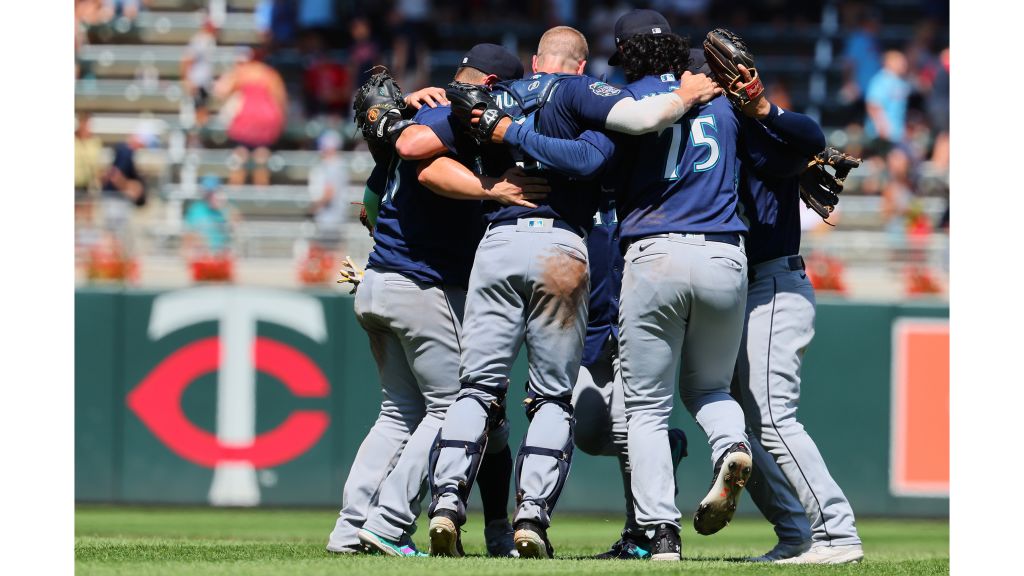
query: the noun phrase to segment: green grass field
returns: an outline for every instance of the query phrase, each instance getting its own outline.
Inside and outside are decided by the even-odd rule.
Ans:
[[[520,574],[647,574],[651,573],[722,574],[873,574],[910,575],[949,574],[949,526],[947,521],[921,521],[866,519],[858,522],[865,548],[866,562],[845,566],[786,566],[738,563],[737,559],[766,552],[775,542],[771,527],[763,520],[739,519],[717,535],[702,538],[689,528],[683,532],[684,563],[664,563],[584,560],[579,557],[603,551],[617,536],[622,521],[616,517],[558,515],[550,532],[558,560],[548,561],[485,558],[480,517],[471,517],[463,537],[468,559],[405,559],[363,555],[342,557],[329,554],[323,549],[336,516],[332,510],[237,510],[178,508],[129,508],[80,506],[76,511],[75,561],[77,574],[198,574],[221,575],[333,574],[346,573],[384,575],[438,574],[443,576]],[[421,549],[426,551],[425,526],[414,539]]]

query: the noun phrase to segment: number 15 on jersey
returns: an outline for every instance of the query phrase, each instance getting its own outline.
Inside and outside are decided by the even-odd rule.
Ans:
[[[712,133],[717,132],[714,115],[703,115],[690,120],[690,143],[695,147],[707,147],[705,158],[703,149],[692,167],[693,172],[701,172],[709,170],[716,165],[720,157],[720,149],[719,144]],[[669,126],[671,141],[667,157],[663,179],[674,180],[679,179],[686,148],[682,144],[683,134],[682,125],[677,123]]]

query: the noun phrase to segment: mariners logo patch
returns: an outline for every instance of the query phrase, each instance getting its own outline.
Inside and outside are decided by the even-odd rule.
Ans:
[[[603,82],[596,82],[589,85],[589,89],[595,94],[599,96],[606,97],[618,95],[622,90]]]

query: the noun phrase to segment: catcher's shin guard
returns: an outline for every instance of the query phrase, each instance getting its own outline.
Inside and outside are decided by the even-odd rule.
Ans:
[[[457,514],[459,525],[465,524],[466,518],[466,506],[471,488],[475,481],[487,443],[487,435],[485,431],[478,441],[447,440],[441,439],[441,431],[439,430],[431,449],[428,466],[428,477],[432,498],[428,511],[428,517],[433,517],[442,494],[453,493],[457,496]],[[466,480],[455,486],[438,487],[435,482],[435,472],[440,453],[443,448],[463,448],[471,461]]]
[[[543,511],[541,521],[546,527],[550,522],[550,515],[553,511],[569,474],[574,446],[573,430],[574,420],[572,416],[571,395],[555,397],[544,396],[528,389],[527,398],[524,402],[528,418],[531,422],[542,406],[549,403],[556,405],[569,416],[569,431],[566,443],[560,450],[527,445],[525,436],[519,449],[515,464],[516,498],[517,506],[528,500],[532,501]],[[527,497],[521,485],[522,469],[527,455],[547,456],[553,458],[557,461],[558,478],[552,490],[547,495]]]
[[[457,513],[460,525],[466,521],[466,507],[470,492],[480,468],[487,445],[490,430],[501,425],[505,418],[503,391],[496,391],[485,387],[468,384],[463,384],[463,388],[456,400],[469,399],[479,404],[487,416],[487,423],[480,437],[476,441],[454,440],[442,439],[440,430],[435,438],[431,450],[428,465],[428,477],[432,499],[427,515],[433,517],[440,497],[447,493],[456,493],[458,501]],[[435,482],[435,472],[440,453],[443,448],[463,448],[470,461],[465,482],[460,482],[458,486],[450,486],[438,487]],[[489,404],[477,396],[466,392],[475,389],[496,397]]]

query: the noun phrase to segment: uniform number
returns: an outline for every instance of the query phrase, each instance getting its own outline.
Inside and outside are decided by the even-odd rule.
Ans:
[[[707,158],[693,163],[693,172],[701,172],[709,170],[716,165],[720,157],[720,146],[716,139],[705,131],[708,127],[717,132],[714,115],[705,115],[691,119],[690,141],[695,146],[705,146],[709,149]],[[682,141],[682,125],[675,124],[670,127],[672,131],[670,147],[668,153],[664,175],[665,179],[673,180],[680,178],[679,169],[682,159],[681,155]]]

